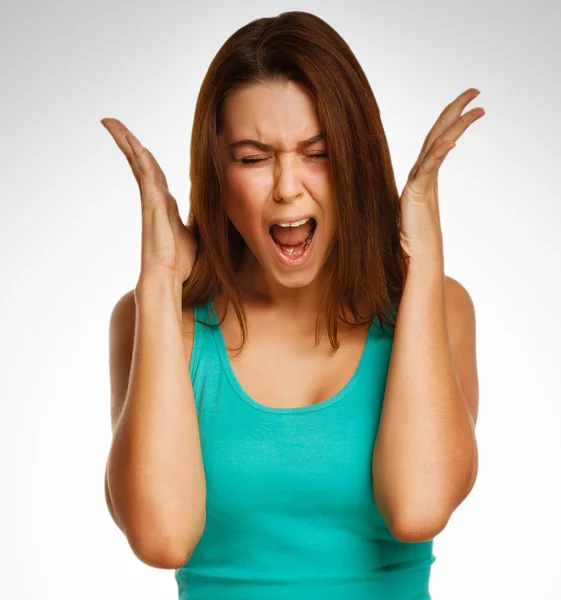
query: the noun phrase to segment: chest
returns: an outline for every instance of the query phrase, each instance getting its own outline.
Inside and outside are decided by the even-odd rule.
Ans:
[[[357,370],[365,348],[367,332],[365,329],[339,334],[339,349],[333,349],[325,333],[318,346],[314,346],[314,339],[304,338],[294,333],[290,335],[286,333],[260,331],[253,327],[242,353],[237,354],[229,349],[227,353],[233,374],[244,391],[256,402],[272,407],[281,408],[290,408],[314,405],[327,400],[336,395],[348,384]],[[227,348],[235,348],[239,343],[236,333],[228,326],[221,327],[221,339]]]

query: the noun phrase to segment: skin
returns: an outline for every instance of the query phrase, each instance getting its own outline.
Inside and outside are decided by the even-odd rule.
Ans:
[[[445,107],[426,138],[401,197],[402,216],[401,245],[411,260],[395,333],[383,407],[373,459],[373,491],[380,510],[394,535],[404,542],[418,542],[431,539],[443,529],[451,515],[470,492],[477,476],[478,460],[475,432],[479,404],[475,346],[475,309],[466,288],[445,274],[439,211],[438,174],[442,162],[468,127],[486,113],[481,107],[462,113],[479,92],[470,88]],[[300,152],[297,143],[321,132],[312,101],[304,91],[291,82],[281,84],[261,85],[235,92],[226,102],[226,126],[220,140],[227,190],[227,214],[249,245],[239,275],[245,304],[254,307],[257,301],[264,309],[260,315],[252,311],[253,328],[248,359],[237,363],[236,376],[252,397],[266,397],[283,407],[298,397],[307,404],[323,400],[339,390],[355,369],[358,355],[344,355],[345,349],[362,348],[365,340],[343,341],[336,365],[321,356],[315,362],[299,340],[307,337],[306,321],[316,315],[327,263],[337,238],[336,212],[326,161],[308,156],[326,150],[321,141]],[[287,268],[275,259],[269,238],[268,224],[293,214],[313,212],[318,220],[316,247],[310,261],[302,268]],[[160,169],[150,153],[131,135],[131,152],[121,137],[128,130],[117,120],[105,119],[101,121],[117,139],[136,175],[148,186],[155,174],[166,193],[160,202],[172,203]],[[160,250],[170,247],[170,231],[182,233],[186,257],[192,244],[175,211],[170,209],[171,227],[162,227],[158,240],[168,242]],[[254,138],[273,146],[267,153],[247,145],[232,154],[227,145],[242,138]],[[291,351],[304,349],[300,360],[292,360],[293,352],[282,351],[286,339],[292,343]],[[258,165],[242,165],[241,158],[264,158]],[[186,356],[190,358],[192,334],[184,339]],[[222,331],[226,338],[234,337],[226,320]],[[286,397],[271,398],[271,389],[287,393]],[[273,346],[267,327],[276,327]],[[282,378],[278,385],[271,385],[274,374]],[[114,406],[113,414],[118,415],[121,406]],[[247,382],[259,386],[248,390]],[[308,382],[308,389],[302,389],[302,381]],[[177,268],[171,261],[165,268]],[[178,271],[187,268],[187,259]]]
[[[219,137],[222,161],[226,182],[226,208],[228,216],[246,242],[247,247],[238,276],[246,305],[258,305],[281,319],[285,317],[293,321],[295,317],[314,321],[319,309],[320,296],[325,284],[325,268],[336,242],[337,224],[335,205],[327,158],[311,156],[327,152],[325,140],[318,141],[307,147],[298,148],[298,143],[322,133],[313,101],[301,87],[290,81],[280,83],[255,85],[233,92],[225,102],[224,128]],[[268,225],[272,221],[285,221],[287,217],[311,213],[316,215],[318,226],[314,235],[314,249],[307,263],[300,267],[288,267],[278,260],[271,242]],[[267,152],[249,143],[231,150],[228,145],[243,139],[255,140],[269,145],[273,148]],[[264,159],[254,164],[242,164],[241,159]]]
[[[469,494],[477,478],[478,454],[475,432],[479,402],[475,336],[475,310],[470,295],[460,283],[444,274],[443,236],[440,224],[438,182],[439,169],[458,140],[471,125],[486,113],[481,107],[462,112],[480,92],[471,87],[446,106],[427,135],[418,158],[410,173],[400,199],[402,212],[401,245],[409,257],[409,266],[395,331],[382,412],[373,457],[373,491],[381,513],[398,539],[409,542],[417,542],[432,539],[443,530],[454,511]]]

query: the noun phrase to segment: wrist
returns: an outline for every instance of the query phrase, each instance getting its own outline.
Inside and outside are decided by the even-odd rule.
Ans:
[[[178,277],[172,271],[165,269],[153,270],[140,275],[134,291],[137,306],[145,306],[154,303],[160,303],[170,298],[172,298],[177,315],[181,323],[182,305],[182,285]]]

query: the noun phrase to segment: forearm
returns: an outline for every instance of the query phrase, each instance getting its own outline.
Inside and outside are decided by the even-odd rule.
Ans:
[[[446,320],[445,276],[442,263],[422,264],[411,261],[398,313],[382,411],[373,457],[373,486],[377,505],[387,522],[404,529],[425,531],[428,540],[444,527],[453,511],[464,498],[473,474],[477,451],[473,423],[454,368]]]
[[[136,325],[129,388],[121,416],[116,426],[107,466],[107,479],[114,512],[133,548],[151,553],[179,557],[191,548],[202,532],[205,516],[206,488],[194,396],[183,344],[182,331],[173,289],[162,280],[136,286]]]

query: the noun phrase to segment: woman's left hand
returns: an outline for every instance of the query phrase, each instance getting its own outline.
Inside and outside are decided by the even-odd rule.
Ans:
[[[401,246],[410,260],[435,260],[443,265],[443,246],[438,201],[438,171],[448,152],[455,146],[455,142],[473,122],[485,114],[483,108],[475,108],[462,115],[462,112],[469,102],[479,94],[478,90],[471,88],[464,92],[444,109],[425,139],[419,157],[409,174],[407,183],[404,188],[400,199],[401,213],[401,227],[400,236]]]

